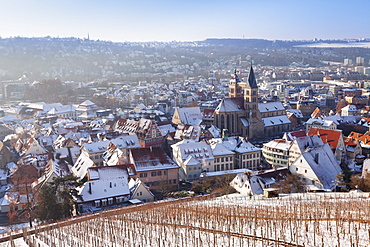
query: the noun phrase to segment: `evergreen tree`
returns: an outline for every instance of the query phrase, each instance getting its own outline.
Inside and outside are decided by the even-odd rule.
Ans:
[[[45,221],[52,221],[56,220],[60,218],[60,206],[57,201],[56,193],[55,192],[55,188],[52,187],[48,185],[44,185],[41,189],[41,190],[38,196],[38,202],[39,200],[38,206],[37,215],[40,220]]]

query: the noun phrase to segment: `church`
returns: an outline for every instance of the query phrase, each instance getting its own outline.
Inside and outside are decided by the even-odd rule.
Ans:
[[[287,117],[285,108],[281,102],[271,102],[259,103],[257,82],[255,76],[252,65],[250,69],[247,80],[245,82],[240,80],[236,70],[229,84],[229,96],[221,100],[214,113],[214,125],[223,130],[227,130],[229,136],[242,136],[247,137],[250,139],[260,139],[266,137],[270,137],[277,136],[281,133],[287,132],[291,130],[291,122]]]

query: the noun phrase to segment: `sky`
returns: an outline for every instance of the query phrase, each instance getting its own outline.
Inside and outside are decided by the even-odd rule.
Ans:
[[[370,17],[369,13],[370,5],[370,0],[252,0],[136,0],[11,0],[0,0],[0,37],[4,38],[17,36],[26,37],[70,37],[87,38],[88,34],[91,39],[117,42],[132,41],[198,41],[210,38],[258,38],[272,40],[308,40],[315,39],[370,38]]]

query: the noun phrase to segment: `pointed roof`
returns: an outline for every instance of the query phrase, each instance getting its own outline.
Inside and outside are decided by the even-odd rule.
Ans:
[[[238,83],[241,82],[241,81],[238,76],[236,68],[235,67],[234,74],[234,78],[233,78],[237,84]]]
[[[231,98],[226,98],[222,99],[220,103],[215,110],[215,112],[219,113],[222,112],[226,112],[243,111],[244,109],[244,101],[243,97],[233,97]]]
[[[248,83],[246,85],[247,88],[258,88],[254,72],[252,65],[251,64],[250,71],[248,77]]]
[[[325,189],[333,189],[334,185],[334,181],[336,180],[336,176],[342,172],[342,171],[336,160],[334,155],[331,151],[331,149],[328,143],[325,143],[324,145],[310,149],[302,154],[293,164],[293,166],[299,162],[300,162],[301,158],[304,158],[315,174],[318,179]]]
[[[332,149],[336,149],[338,145],[339,138],[342,138],[342,131],[340,130],[335,130],[323,129],[319,128],[311,127],[308,133],[306,134],[309,136],[315,135],[319,135],[321,139],[324,143],[328,143]]]

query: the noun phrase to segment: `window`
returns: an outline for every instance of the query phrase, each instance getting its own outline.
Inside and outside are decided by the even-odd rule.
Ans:
[[[140,177],[147,177],[147,173],[140,173]]]
[[[167,175],[167,171],[164,171],[164,175]]]
[[[100,202],[101,201],[97,200],[95,202],[95,207],[100,207]]]
[[[108,198],[108,205],[112,205],[113,203],[113,198]]]
[[[226,157],[225,159],[226,163],[228,161],[228,157]]]
[[[298,171],[298,167],[296,167],[296,171]]]
[[[175,179],[174,178],[173,183],[176,184],[177,180]]]
[[[305,173],[307,173],[307,170],[305,168]]]
[[[102,204],[103,208],[105,206],[107,206],[107,199],[102,199],[101,202],[102,200]]]
[[[157,173],[155,172],[151,172],[151,176],[153,177],[157,175]]]
[[[162,171],[158,171],[157,174],[157,176],[161,176],[162,175]]]

